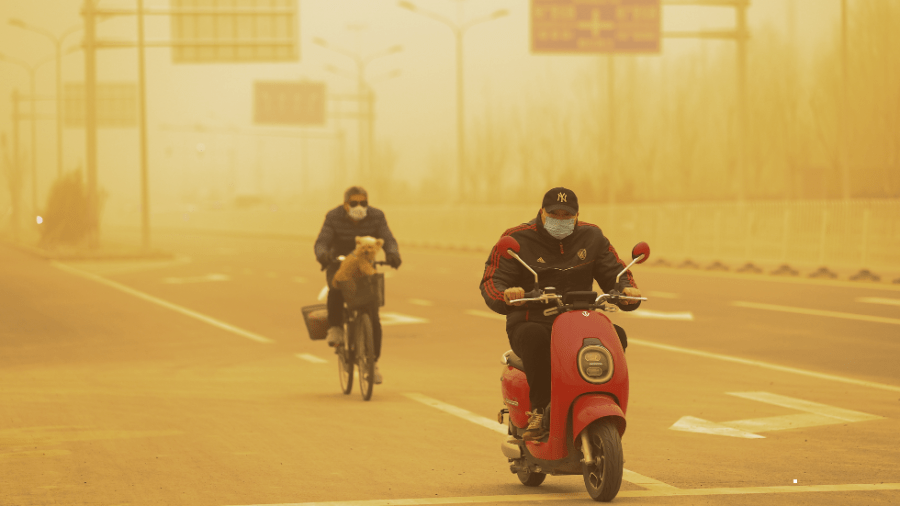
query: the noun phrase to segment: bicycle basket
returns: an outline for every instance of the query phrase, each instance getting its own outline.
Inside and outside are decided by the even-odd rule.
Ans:
[[[317,304],[303,307],[302,306],[301,311],[311,340],[321,340],[326,338],[328,327],[329,329],[327,304]]]
[[[356,278],[338,283],[339,287],[343,294],[345,303],[349,309],[356,309],[364,307],[380,307],[384,305],[384,277],[383,273],[377,273],[372,275]]]

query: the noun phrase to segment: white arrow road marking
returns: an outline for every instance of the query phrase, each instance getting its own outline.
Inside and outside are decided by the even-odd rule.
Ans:
[[[231,279],[229,275],[223,274],[212,273],[204,276],[188,277],[181,278],[175,277],[167,277],[162,280],[163,283],[172,284],[199,283],[208,282],[227,281]]]
[[[856,299],[858,302],[879,304],[900,306],[900,299],[887,298],[869,297],[860,297]]]
[[[900,319],[840,312],[803,308],[739,301],[733,301],[732,305],[740,307],[760,309],[800,314],[816,316],[821,316],[863,321],[870,322],[892,324],[900,325]]]
[[[381,312],[379,313],[381,325],[384,326],[412,324],[428,323],[428,320],[424,318],[416,317],[393,312]]]
[[[488,311],[478,310],[465,310],[464,313],[468,315],[494,319],[499,320],[506,321],[506,316],[496,313]]]
[[[435,304],[431,301],[422,299],[412,298],[407,300],[411,304],[429,307],[434,305]]]
[[[745,438],[764,438],[754,433],[838,424],[845,422],[856,422],[882,419],[883,417],[826,405],[765,392],[733,392],[728,394],[743,398],[806,412],[805,413],[716,423],[686,415],[669,428],[676,431],[695,432]]]
[[[328,361],[314,355],[306,353],[301,354],[297,354],[296,356],[301,359],[314,363],[327,363]]]
[[[669,320],[690,321],[694,320],[693,314],[690,312],[666,312],[642,309],[638,309],[633,311],[620,311],[616,314],[628,315],[627,316],[636,318],[655,319]]]
[[[54,262],[51,264],[62,270],[94,281],[116,289],[144,300],[167,308],[219,328],[242,336],[261,343],[273,343],[271,339],[239,328],[207,316],[147,294],[94,274],[86,272],[58,262]]]
[[[406,397],[484,427],[509,437],[507,425],[498,423],[496,419],[490,419],[475,414],[469,411],[437,400],[418,393],[403,393]],[[623,476],[623,480],[628,481],[637,485],[653,490],[662,490],[667,488],[676,489],[674,487],[654,479],[647,477],[626,469],[624,469]],[[390,504],[406,504],[398,502]]]

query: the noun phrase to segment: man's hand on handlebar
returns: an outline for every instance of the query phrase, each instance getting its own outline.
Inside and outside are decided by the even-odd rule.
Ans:
[[[512,300],[521,299],[525,297],[525,292],[523,288],[519,287],[514,287],[506,289],[503,293],[504,301],[507,305],[521,306],[526,303],[523,301],[513,303],[509,302]]]
[[[633,297],[641,297],[641,293],[639,289],[631,287],[625,287],[623,290],[623,295]],[[624,299],[620,301],[621,304],[625,304],[627,305],[639,303],[640,301]]]

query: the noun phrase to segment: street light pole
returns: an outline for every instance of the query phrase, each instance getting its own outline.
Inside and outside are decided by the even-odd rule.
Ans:
[[[353,60],[357,67],[357,91],[359,131],[359,172],[358,177],[370,175],[371,169],[371,156],[365,157],[365,151],[366,135],[365,131],[366,125],[366,118],[373,113],[368,103],[365,80],[365,72],[368,65],[379,58],[402,51],[402,46],[396,45],[364,57],[357,53],[333,45],[321,38],[315,37],[312,42],[322,47],[343,55]],[[368,166],[369,171],[364,170]]]
[[[82,28],[77,25],[70,28],[58,36],[57,36],[46,30],[32,26],[19,19],[13,18],[9,20],[9,24],[47,37],[55,47],[56,71],[56,103],[57,115],[56,119],[57,125],[57,170],[58,176],[61,176],[63,171],[63,122],[62,73],[61,65],[62,57],[62,44],[65,37]]]
[[[36,108],[36,103],[37,99],[36,94],[35,75],[38,68],[53,59],[49,58],[30,66],[26,62],[0,54],[0,61],[4,61],[18,65],[24,68],[29,73],[30,105],[31,137],[31,158],[32,192],[32,213],[33,217],[37,216],[38,202],[36,154],[36,123],[37,119]]]
[[[500,9],[486,16],[472,19],[466,22],[462,22],[462,3],[459,4],[458,21],[454,22],[438,14],[425,10],[406,0],[400,0],[397,6],[436,20],[448,26],[456,39],[456,91],[457,153],[457,178],[456,200],[461,201],[464,193],[465,169],[465,132],[464,109],[464,90],[463,37],[468,29],[478,24],[500,18],[509,14],[508,10]],[[461,2],[466,0],[456,0]]]

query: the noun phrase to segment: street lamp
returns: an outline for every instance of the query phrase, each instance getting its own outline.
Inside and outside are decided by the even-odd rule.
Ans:
[[[462,0],[456,0],[458,4],[457,23],[441,15],[421,8],[406,0],[400,0],[397,6],[410,11],[437,20],[449,27],[456,39],[456,53],[457,119],[457,199],[461,201],[463,193],[465,166],[465,138],[464,117],[463,54],[463,36],[468,29],[476,25],[509,15],[508,9],[500,9],[488,15],[464,21],[462,19]]]
[[[31,130],[31,154],[32,190],[32,197],[33,215],[37,216],[38,201],[37,196],[36,141],[36,121],[37,119],[35,107],[36,102],[35,81],[35,73],[38,68],[53,59],[52,57],[44,59],[33,65],[29,65],[25,61],[10,57],[0,53],[0,61],[4,61],[10,63],[18,65],[28,71],[30,79],[30,108]],[[17,122],[18,118],[13,119]]]
[[[365,125],[363,109],[366,102],[366,95],[365,72],[368,65],[375,60],[402,51],[402,45],[395,45],[385,49],[365,56],[334,45],[319,37],[314,37],[313,43],[347,57],[353,60],[357,66],[357,92],[359,120],[358,135],[359,152],[358,169],[361,177],[365,170]],[[337,68],[329,65],[325,69],[343,76]],[[371,116],[372,111],[366,111]]]
[[[56,73],[57,133],[57,165],[58,175],[61,175],[63,171],[63,128],[62,121],[63,111],[62,88],[61,62],[62,58],[62,45],[64,38],[80,29],[80,25],[73,26],[57,36],[46,30],[32,26],[17,18],[12,18],[8,20],[10,25],[36,33],[44,36],[51,40],[55,47]]]

